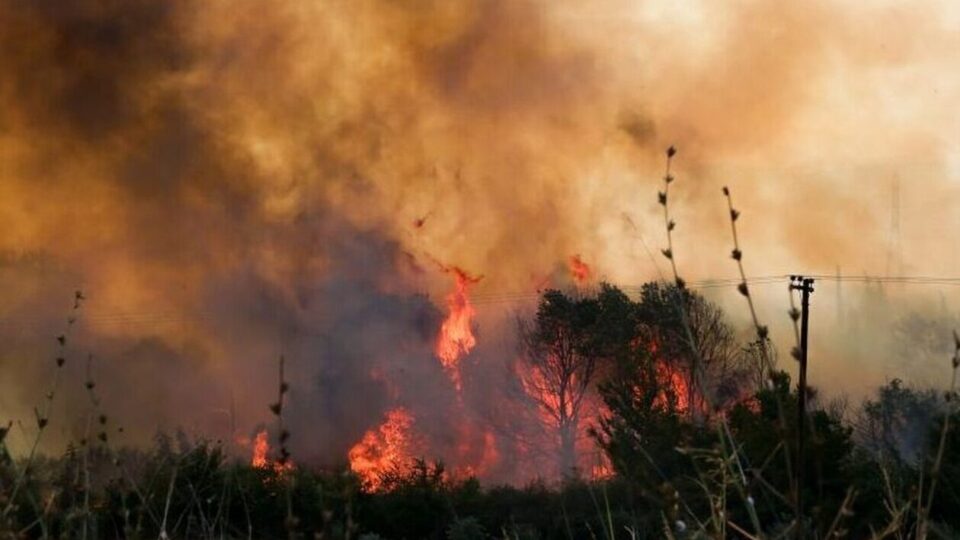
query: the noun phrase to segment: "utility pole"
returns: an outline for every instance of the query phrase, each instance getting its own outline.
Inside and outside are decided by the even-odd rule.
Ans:
[[[796,522],[797,538],[801,540],[804,536],[803,517],[803,483],[805,468],[804,446],[805,440],[806,396],[806,382],[808,350],[809,304],[809,296],[814,291],[813,287],[814,279],[801,276],[791,276],[790,290],[801,290],[801,325],[800,342],[798,394],[797,421],[797,452],[796,475]]]

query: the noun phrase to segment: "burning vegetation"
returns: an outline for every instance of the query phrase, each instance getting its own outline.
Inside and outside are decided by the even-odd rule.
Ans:
[[[383,477],[390,473],[403,473],[409,471],[414,461],[424,449],[415,443],[415,435],[412,431],[414,424],[414,418],[409,411],[401,407],[389,411],[384,421],[378,428],[367,431],[361,440],[351,448],[348,454],[350,469],[358,475],[365,490],[376,491],[381,487]]]
[[[0,3],[0,488],[0,538],[440,538],[849,537],[892,536],[922,540],[960,530],[957,388],[918,389],[892,382],[854,411],[829,402],[827,393],[910,373],[941,382],[960,365],[948,331],[958,323],[948,293],[934,310],[910,296],[924,316],[893,325],[892,295],[878,283],[859,296],[837,286],[832,343],[801,352],[830,359],[811,381],[833,385],[819,394],[791,380],[789,332],[761,324],[759,314],[779,301],[753,296],[780,277],[749,278],[739,234],[758,244],[755,269],[832,268],[839,262],[869,269],[957,268],[943,235],[956,209],[956,15],[944,0],[910,7],[831,2],[695,3],[678,11],[665,3],[474,0],[283,2],[62,0]],[[858,181],[878,173],[917,179],[902,200],[915,237],[901,243],[899,183],[889,230],[882,226],[892,201]],[[699,155],[685,164],[671,145],[658,197],[638,197],[638,180],[660,172],[659,146],[667,135],[689,142]],[[763,217],[739,233],[733,200],[719,177],[736,179],[745,201]],[[886,284],[955,286],[959,280],[887,275]],[[750,317],[724,314],[728,292],[746,298]],[[706,282],[730,270],[717,263],[731,246],[737,278]],[[276,386],[264,362],[286,352]],[[81,282],[94,302],[95,312],[81,317]],[[664,238],[650,250],[650,226],[662,220]],[[694,189],[675,178],[697,173]],[[794,192],[817,204],[796,204]]]
[[[271,470],[277,474],[294,469],[294,463],[288,459],[283,462],[276,460],[271,457],[271,448],[269,442],[269,435],[267,430],[262,430],[257,433],[252,442],[252,448],[250,462],[252,468],[264,470]]]

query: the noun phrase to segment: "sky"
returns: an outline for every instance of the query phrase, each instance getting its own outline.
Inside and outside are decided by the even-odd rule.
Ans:
[[[595,280],[635,286],[665,273],[663,222],[657,202],[667,146],[677,146],[671,195],[676,262],[687,281],[736,277],[722,186],[732,189],[746,269],[752,277],[787,274],[958,276],[960,271],[960,8],[952,1],[714,1],[353,0],[265,2],[68,0],[0,3],[0,324],[0,417],[29,419],[49,380],[56,335],[64,331],[77,288],[87,297],[71,337],[69,370],[83,379],[87,354],[104,398],[124,419],[131,440],[147,440],[159,428],[230,437],[268,422],[277,356],[288,356],[295,390],[290,412],[302,456],[338,456],[394,403],[419,393],[448,403],[451,396],[431,351],[455,265],[481,280],[471,288],[477,302],[476,381],[486,381],[510,350],[509,323],[545,285],[569,287],[568,259],[579,254]],[[902,371],[935,383],[940,372],[930,358],[891,353],[890,336],[905,333],[904,318],[956,320],[956,286],[825,284],[814,295],[813,384],[858,396]],[[756,287],[760,311],[785,351],[792,339],[783,283]],[[79,384],[62,388],[56,441],[77,434],[71,414],[85,398]],[[707,293],[742,324],[747,308],[732,290],[712,289]]]

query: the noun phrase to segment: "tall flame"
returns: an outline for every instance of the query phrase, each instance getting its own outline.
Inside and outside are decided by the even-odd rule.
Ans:
[[[368,430],[360,441],[349,450],[348,455],[351,470],[359,476],[364,490],[369,491],[378,491],[382,486],[382,473],[398,468],[402,470],[412,464],[411,450],[412,444],[411,431],[414,421],[413,415],[401,406],[388,412],[385,421],[376,429]]]
[[[579,254],[570,257],[568,262],[571,275],[578,285],[582,285],[589,280],[592,274],[591,268],[584,262]]]
[[[266,468],[268,464],[268,454],[269,450],[268,435],[266,430],[261,430],[256,436],[254,441],[251,462],[251,466],[255,468]]]
[[[456,267],[451,267],[447,270],[455,275],[455,288],[446,298],[448,313],[441,326],[440,332],[435,349],[435,354],[449,374],[457,390],[461,390],[461,382],[459,366],[459,359],[470,352],[476,344],[476,339],[473,333],[472,322],[476,312],[469,298],[469,286],[478,282],[481,278],[471,276],[461,269]]]

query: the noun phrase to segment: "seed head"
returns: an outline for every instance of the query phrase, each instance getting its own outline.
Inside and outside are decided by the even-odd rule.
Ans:
[[[749,295],[749,292],[748,287],[745,281],[744,281],[739,284],[737,288],[740,293],[741,294],[746,297],[750,296]]]

